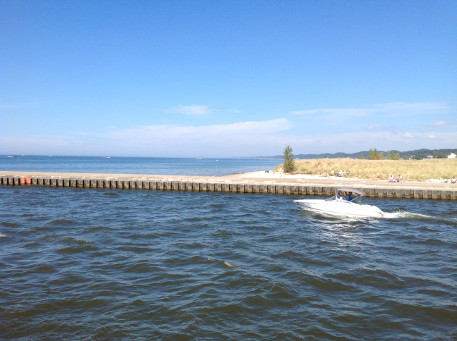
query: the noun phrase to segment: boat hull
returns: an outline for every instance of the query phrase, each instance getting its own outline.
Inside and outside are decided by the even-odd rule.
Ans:
[[[341,200],[332,200],[306,199],[296,200],[294,201],[303,208],[309,210],[323,214],[335,216],[351,217],[364,218],[383,218],[383,213],[378,207],[371,205],[363,205],[347,201]]]

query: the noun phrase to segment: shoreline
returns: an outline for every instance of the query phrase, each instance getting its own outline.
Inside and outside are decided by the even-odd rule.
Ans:
[[[403,187],[408,188],[412,187],[414,188],[453,189],[457,190],[457,184],[446,183],[442,182],[432,182],[413,180],[404,180],[401,182],[389,182],[388,179],[384,180],[376,179],[362,179],[351,177],[322,176],[318,175],[296,174],[287,174],[280,172],[273,172],[257,171],[230,175],[227,177],[233,180],[252,181],[274,181],[280,183],[300,184],[304,183],[323,184],[328,185],[357,187],[358,185],[369,186],[379,186],[391,188],[398,188]]]
[[[107,180],[117,179],[122,180],[167,181],[210,181],[223,183],[238,182],[249,184],[293,184],[297,185],[302,184],[315,184],[357,187],[357,185],[394,188],[406,187],[404,188],[411,188],[444,189],[457,190],[457,184],[444,183],[440,182],[430,182],[410,180],[404,180],[401,182],[389,182],[388,180],[370,179],[363,179],[346,177],[326,176],[302,174],[288,174],[280,172],[266,171],[258,171],[238,173],[223,175],[208,176],[204,175],[174,175],[152,174],[120,173],[90,173],[68,172],[43,172],[21,171],[4,171],[0,170],[0,177],[48,177],[51,179],[68,179],[73,178]]]
[[[298,174],[286,174],[275,172],[260,171],[220,176],[155,175],[141,174],[85,173],[37,172],[0,171],[0,184],[13,186],[28,185],[58,187],[100,188],[111,189],[136,189],[186,191],[199,191],[249,193],[263,193],[309,195],[333,195],[336,187],[354,187],[364,190],[367,197],[426,199],[457,200],[457,185],[446,183],[407,181],[396,183],[390,183],[386,180],[368,180],[352,178],[326,177]]]

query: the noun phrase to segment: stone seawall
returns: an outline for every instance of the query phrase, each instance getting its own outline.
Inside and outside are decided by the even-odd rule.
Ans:
[[[174,176],[122,174],[74,173],[50,173],[28,172],[0,172],[0,184],[10,186],[40,186],[106,189],[177,191],[223,192],[244,193],[261,193],[303,195],[324,195],[329,196],[334,194],[337,187],[348,186],[356,187],[365,191],[367,197],[396,198],[420,199],[457,200],[457,188],[444,187],[439,188],[417,184],[413,185],[403,184],[399,186],[393,186],[388,184],[342,183],[319,181],[289,181],[285,183],[279,179],[277,180],[253,179],[249,180],[233,179],[229,177]]]

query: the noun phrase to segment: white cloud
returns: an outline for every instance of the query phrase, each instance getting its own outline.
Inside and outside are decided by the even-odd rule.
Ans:
[[[347,152],[357,152],[371,148],[376,148],[379,150],[407,150],[423,148],[435,149],[444,148],[454,148],[457,140],[457,132],[439,133],[430,132],[426,133],[414,132],[365,131],[363,132],[348,132],[315,136],[311,136],[304,138],[297,137],[289,140],[295,154],[304,153]]]
[[[355,117],[372,115],[373,114],[396,115],[417,115],[417,114],[434,112],[449,109],[449,107],[441,103],[429,102],[408,103],[400,102],[391,102],[393,103],[376,104],[366,108],[329,108],[306,110],[301,110],[290,112],[294,115],[308,115],[323,114],[342,117],[349,116]]]
[[[104,138],[124,154],[159,156],[244,156],[267,155],[277,149],[281,150],[283,142],[279,142],[282,134],[291,128],[289,121],[282,118],[272,120],[239,122],[227,124],[200,126],[163,125],[159,126],[144,126],[105,133]]]
[[[16,136],[0,137],[0,150],[12,154],[94,155],[129,156],[197,157],[226,157],[272,155],[280,154],[283,148],[290,143],[288,133],[292,126],[288,120],[283,118],[269,120],[236,122],[228,124],[219,124],[202,126],[184,125],[161,125],[141,126],[128,129],[119,128],[115,130],[107,128],[104,133],[88,133],[79,131],[67,136],[44,136],[33,138]]]
[[[379,125],[377,124],[373,124],[368,127],[369,130],[374,130],[379,128]]]
[[[365,116],[370,111],[369,109],[349,108],[326,108],[322,109],[304,110],[295,111],[291,112],[291,114],[296,115],[306,115],[323,114],[327,114],[343,116]]]
[[[413,103],[395,102],[391,102],[393,103],[375,104],[373,110],[383,112],[402,111],[425,111],[423,110],[430,111],[443,110],[449,108],[445,104],[438,102],[417,102]]]
[[[212,111],[209,106],[205,105],[179,105],[177,106],[172,108],[167,111],[170,112],[186,115],[197,116],[201,116],[208,115],[212,113]]]
[[[219,124],[198,126],[192,125],[161,125],[141,126],[128,129],[106,129],[104,133],[93,134],[85,133],[76,133],[64,136],[20,137],[16,136],[10,137],[0,136],[0,150],[7,154],[97,155],[126,156],[200,157],[230,157],[268,155],[280,155],[285,145],[291,145],[295,154],[306,153],[341,152],[356,152],[373,148],[380,150],[406,150],[422,148],[454,148],[457,140],[457,131],[447,132],[437,132],[433,131],[421,132],[411,128],[394,131],[383,131],[376,129],[361,131],[324,133],[310,129],[294,131],[292,123],[284,118],[268,120],[236,122],[228,124]]]
[[[439,122],[435,122],[431,125],[436,126],[446,126],[449,124],[445,121],[437,121]]]

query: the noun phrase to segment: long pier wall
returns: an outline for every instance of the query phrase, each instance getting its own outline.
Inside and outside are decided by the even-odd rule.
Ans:
[[[348,184],[341,185],[329,184],[286,184],[267,182],[269,183],[248,183],[240,181],[236,182],[214,178],[207,180],[202,177],[188,177],[184,179],[169,180],[165,178],[161,179],[141,179],[136,176],[121,175],[117,176],[112,174],[107,179],[98,174],[93,175],[72,173],[68,176],[62,175],[58,173],[46,173],[30,176],[24,176],[18,172],[10,172],[14,174],[0,174],[0,185],[13,186],[39,186],[107,189],[174,191],[226,192],[239,193],[261,193],[307,195],[334,195],[336,187],[348,186]],[[404,186],[400,187],[384,186],[386,187],[362,185],[358,184],[353,187],[363,189],[368,197],[423,199],[450,200],[457,200],[457,188],[437,188],[421,188]]]

